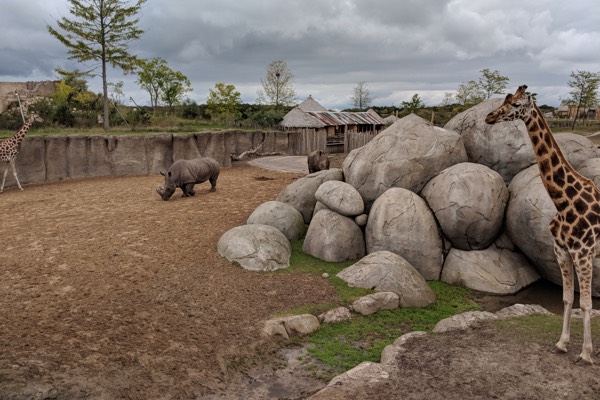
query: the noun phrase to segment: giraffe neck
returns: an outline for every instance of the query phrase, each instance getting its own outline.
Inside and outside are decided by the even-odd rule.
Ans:
[[[27,120],[22,126],[16,134],[11,138],[13,142],[17,145],[20,144],[24,137],[25,137],[33,122],[32,120]]]
[[[553,202],[557,205],[564,201],[564,191],[567,184],[567,180],[578,179],[582,178],[570,164],[562,152],[541,112],[535,103],[534,108],[531,113],[525,120],[529,136],[532,143],[536,160],[539,168],[542,181]]]

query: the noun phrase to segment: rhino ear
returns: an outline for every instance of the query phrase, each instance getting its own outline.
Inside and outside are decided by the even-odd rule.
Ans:
[[[169,172],[167,173],[170,178],[172,175],[171,171],[167,171]]]

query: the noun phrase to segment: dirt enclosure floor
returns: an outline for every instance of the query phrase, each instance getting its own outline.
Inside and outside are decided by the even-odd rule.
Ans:
[[[209,184],[197,185],[195,197],[181,198],[179,189],[173,199],[164,203],[153,190],[163,177],[158,176],[92,179],[26,186],[24,192],[12,187],[0,196],[0,399],[304,399],[325,386],[325,382],[312,382],[300,373],[288,377],[289,390],[251,391],[257,384],[252,372],[259,368],[275,371],[283,367],[278,351],[280,344],[260,338],[262,321],[281,310],[309,304],[336,303],[335,291],[320,277],[289,273],[260,273],[245,271],[218,256],[215,243],[226,230],[244,223],[256,206],[275,197],[281,189],[303,175],[265,170],[243,164],[222,170],[216,193],[208,193]],[[387,384],[365,386],[350,393],[330,391],[318,399],[479,398],[575,399],[600,398],[599,367],[572,365],[580,342],[574,341],[570,354],[561,357],[547,351],[553,343],[527,343],[504,336],[490,328],[461,335],[442,335],[414,344],[415,350],[398,359],[399,371]],[[295,378],[305,381],[305,386],[293,384]]]

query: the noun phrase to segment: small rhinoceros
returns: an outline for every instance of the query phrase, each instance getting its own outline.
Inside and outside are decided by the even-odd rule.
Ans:
[[[170,198],[178,186],[183,192],[183,197],[193,196],[195,193],[193,189],[195,184],[204,182],[208,180],[211,184],[211,192],[216,190],[217,181],[220,171],[220,165],[216,160],[207,157],[205,158],[199,158],[188,160],[178,160],[174,162],[167,173],[160,172],[165,178],[165,187],[158,186],[156,190],[165,202]]]
[[[308,165],[309,173],[317,172],[323,170],[328,170],[330,165],[330,161],[327,155],[321,150],[316,150],[309,154],[307,160]]]

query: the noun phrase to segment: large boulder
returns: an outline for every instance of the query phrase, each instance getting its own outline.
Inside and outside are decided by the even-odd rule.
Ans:
[[[508,187],[510,195],[506,213],[506,231],[512,240],[533,263],[542,277],[557,284],[562,285],[562,277],[554,252],[554,241],[549,229],[549,224],[557,211],[542,182],[537,165],[534,165],[518,174]],[[600,297],[600,259],[595,258],[593,267],[592,294]]]
[[[597,187],[600,187],[600,158],[591,158],[581,163],[578,168],[578,172],[582,175],[590,179],[595,183]]]
[[[295,208],[289,204],[277,201],[267,201],[256,208],[248,218],[247,224],[256,224],[269,225],[274,227],[281,231],[289,241],[301,239],[306,229],[302,214]]]
[[[414,193],[406,189],[398,188],[390,188],[374,202],[369,214],[365,235],[367,254],[382,250],[391,251],[403,257],[427,280],[437,280],[440,276],[443,259],[443,243],[434,215],[424,200]]]
[[[434,293],[425,280],[403,257],[388,251],[377,251],[366,256],[356,263],[338,273],[337,276],[351,286],[370,289],[380,292],[392,292],[399,295],[399,307],[425,307],[435,302],[436,298]]]
[[[343,216],[330,210],[325,209],[318,212],[311,221],[304,241],[302,251],[324,261],[335,262],[358,259],[365,255],[365,243],[363,233],[359,226],[351,218]]]
[[[255,271],[271,271],[283,268],[289,267],[289,261],[291,254],[291,246],[287,238],[278,229],[268,225],[244,225],[233,228],[223,234],[217,244],[217,249],[220,255],[226,258],[230,261],[237,263],[244,269]]]
[[[340,181],[326,181],[317,190],[315,194],[315,198],[329,209],[345,216],[353,217],[362,214],[364,210],[364,202],[359,192],[350,184]]]
[[[446,237],[455,248],[463,250],[478,250],[487,248],[499,235],[503,225],[505,209],[508,198],[508,190],[502,178],[498,173],[483,165],[470,163],[460,163],[446,169],[427,183],[422,192],[423,196],[434,213]]]
[[[494,243],[488,249],[473,251],[464,251],[456,248],[451,249],[444,264],[441,280],[448,283],[462,286],[482,292],[500,295],[515,294],[525,287],[539,280],[540,276],[533,265],[531,265],[524,255],[513,246],[502,246],[502,242],[510,242],[506,236],[498,243]]]
[[[561,149],[571,165],[576,169],[580,169],[583,163],[590,159],[592,159],[600,157],[600,149],[597,148],[591,140],[581,135],[572,133],[562,133],[554,136]]]
[[[508,184],[516,174],[534,163],[533,148],[530,141],[525,124],[520,120],[489,125],[485,123],[485,118],[488,113],[494,110],[502,104],[503,99],[489,99],[453,117],[443,128],[457,132],[462,136],[468,157],[468,161],[484,165],[498,172]]]
[[[310,223],[313,214],[313,210],[317,201],[315,195],[317,190],[324,182],[332,180],[341,181],[343,180],[342,170],[337,168],[333,168],[308,175],[297,180],[286,187],[277,196],[276,200],[289,204],[296,208],[303,216],[305,223]]]
[[[381,195],[388,189],[394,187],[404,188],[418,193],[429,180],[444,169],[457,163],[467,161],[467,156],[460,136],[453,132],[434,126],[427,121],[412,114],[399,120],[379,134],[366,145],[350,152],[343,164],[343,169],[345,181],[357,189],[363,198],[367,209]]]

